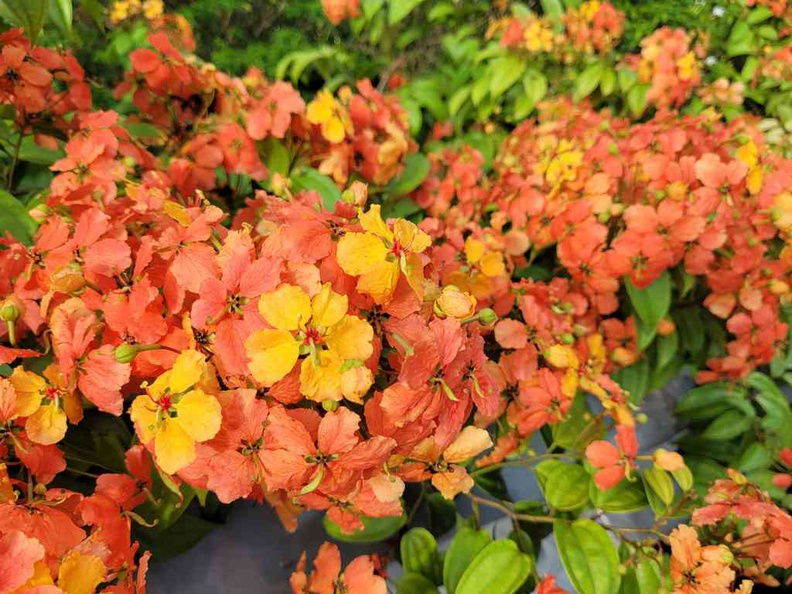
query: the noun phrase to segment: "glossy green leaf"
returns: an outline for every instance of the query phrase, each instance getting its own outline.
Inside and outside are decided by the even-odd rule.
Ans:
[[[648,327],[656,327],[658,322],[668,314],[672,296],[671,279],[667,271],[651,284],[643,288],[636,287],[630,279],[626,279],[625,286],[631,302],[637,314]]]
[[[31,245],[38,225],[34,219],[28,213],[28,209],[18,200],[12,195],[5,191],[0,190],[0,235],[4,235],[6,231],[10,232],[17,240],[27,245]]]
[[[730,398],[745,398],[745,390],[724,382],[706,384],[695,388],[687,392],[675,409],[676,414],[685,418],[698,420],[712,418],[731,408],[729,402]]]
[[[421,574],[429,579],[433,579],[437,573],[436,569],[439,565],[437,542],[433,535],[424,528],[418,527],[410,530],[402,536],[400,543],[400,552],[401,562],[406,572]]]
[[[657,337],[656,343],[657,347],[657,353],[656,368],[661,370],[675,359],[679,345],[679,335],[676,331],[667,335]]]
[[[489,83],[489,91],[490,95],[493,99],[497,99],[517,82],[522,77],[525,72],[528,64],[516,54],[509,53],[491,62],[490,66]]]
[[[590,475],[581,465],[554,461],[545,461],[535,467],[537,474],[541,472],[546,476],[542,488],[548,503],[552,507],[561,511],[570,511],[584,506],[588,501]]]
[[[99,0],[78,0],[82,9],[92,20],[96,26],[103,30],[105,29],[104,14],[104,9]]]
[[[657,562],[651,559],[642,558],[633,566],[628,568],[622,580],[620,594],[659,594],[661,586],[661,579],[660,568]]]
[[[49,10],[49,4],[48,0],[0,0],[0,18],[12,25],[16,27],[22,27],[29,38],[34,43],[42,29]]]
[[[72,0],[49,0],[49,13],[50,21],[55,24],[58,28],[67,38],[71,36],[72,29],[73,11]]]
[[[772,454],[765,445],[759,442],[753,442],[747,446],[738,459],[735,466],[739,470],[743,472],[748,472],[760,469],[768,468],[773,462],[773,458]]]
[[[574,101],[579,101],[588,96],[599,86],[603,71],[603,64],[600,62],[594,62],[588,66],[580,73],[575,81],[573,96]]]
[[[627,103],[631,113],[635,118],[643,114],[646,108],[648,99],[647,97],[649,88],[649,84],[637,84],[631,87],[629,91],[627,91]]]
[[[659,468],[654,467],[645,469],[643,473],[644,480],[646,484],[661,501],[667,506],[674,500],[674,486],[670,477],[666,471]]]
[[[603,511],[610,513],[628,513],[640,510],[648,506],[648,501],[644,490],[640,482],[633,482],[623,479],[618,485],[606,491],[602,491],[591,481],[589,485],[589,496],[594,507]]]
[[[425,576],[418,573],[406,572],[398,580],[396,588],[396,594],[436,594],[438,590],[435,584]]]
[[[636,83],[638,79],[637,71],[626,67],[617,68],[616,75],[617,73],[617,80],[620,89],[624,94],[631,89]]]
[[[472,562],[464,572],[456,588],[456,594],[514,594],[527,579],[531,571],[533,563],[530,557],[520,552],[516,543],[511,540],[498,540],[489,544],[474,558]]]
[[[570,523],[565,520],[556,520],[553,525],[556,544],[564,567],[578,594],[612,594],[619,591],[620,575],[618,571],[619,559],[616,549],[606,532],[601,526],[592,520],[582,519]]]
[[[710,423],[701,435],[704,439],[715,440],[726,440],[734,438],[742,434],[750,428],[752,420],[740,411],[736,410],[729,410]]]
[[[429,173],[431,165],[429,160],[423,153],[410,153],[405,159],[405,165],[404,170],[401,175],[390,182],[386,188],[386,192],[391,196],[400,196],[408,194],[419,187],[427,177]]]
[[[332,211],[335,205],[341,198],[341,192],[331,179],[314,169],[304,169],[302,172],[292,177],[294,190],[298,191],[307,190],[312,190],[318,192],[326,209]]]
[[[443,581],[447,594],[455,594],[457,586],[464,572],[474,559],[492,540],[490,533],[485,530],[478,530],[468,527],[463,527],[457,532],[445,554],[443,565]]]
[[[649,383],[650,369],[648,358],[642,358],[635,364],[619,369],[613,376],[614,380],[624,389],[629,393],[629,399],[631,403],[636,404],[640,403],[646,395]]]
[[[749,24],[746,20],[737,20],[729,35],[726,46],[727,54],[732,57],[751,53],[753,51],[754,39],[754,35]]]
[[[421,4],[424,0],[390,0],[389,4],[390,4],[388,16],[388,22],[392,25],[398,23],[409,15],[417,6]]]
[[[382,541],[392,536],[400,530],[406,522],[406,514],[403,513],[398,516],[391,516],[379,518],[361,518],[364,526],[363,529],[349,534],[343,532],[339,526],[325,515],[323,522],[324,527],[329,536],[336,540],[343,542],[356,543],[369,543]]]
[[[561,0],[540,0],[543,12],[553,23],[558,30],[562,26],[561,19],[564,12],[564,8]]]

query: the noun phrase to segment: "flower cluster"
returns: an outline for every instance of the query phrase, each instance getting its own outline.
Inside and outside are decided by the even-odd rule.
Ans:
[[[473,223],[491,202],[498,207],[489,217],[492,232],[501,229],[503,241],[531,248],[529,253],[509,259],[518,268],[551,252],[569,276],[570,289],[585,299],[584,315],[614,344],[628,349],[610,349],[611,358],[624,365],[636,360],[629,341],[621,345],[618,341],[636,331],[630,319],[608,317],[619,309],[619,292],[626,279],[638,288],[650,285],[666,271],[677,269],[692,281],[702,279],[703,303],[715,317],[723,319],[732,338],[724,357],[713,358],[699,379],[706,382],[720,376],[739,379],[757,366],[768,363],[786,335],[786,325],[779,321],[780,302],[789,298],[790,251],[788,182],[792,163],[765,149],[761,133],[742,119],[728,124],[703,116],[678,119],[660,115],[644,124],[634,124],[564,102],[551,102],[542,107],[538,121],[521,124],[505,141],[496,162],[496,176],[476,207],[464,207]],[[461,212],[464,203],[457,197],[450,212]]]
[[[319,171],[331,177],[343,187],[352,173],[376,185],[383,185],[402,171],[404,158],[407,154],[416,151],[417,145],[408,132],[407,114],[394,96],[384,96],[375,90],[368,79],[358,82],[356,95],[347,87],[341,87],[336,98],[327,90],[320,91],[307,108],[307,120],[316,127],[311,135],[311,161]]]
[[[114,25],[139,15],[142,15],[147,21],[153,21],[161,17],[164,11],[164,5],[163,0],[115,0],[109,10],[109,16],[110,22]]]
[[[570,62],[580,56],[609,53],[619,42],[623,30],[625,15],[608,2],[597,0],[588,0],[576,8],[570,6],[562,16],[563,31],[556,33],[550,17],[531,14],[523,17],[509,17],[496,22],[491,26],[490,35],[502,32],[499,43],[504,47],[538,53],[554,54],[562,62]]]
[[[628,64],[635,65],[640,82],[650,84],[646,100],[659,107],[681,106],[688,98],[701,79],[700,68],[696,51],[692,48],[690,35],[684,29],[673,29],[664,26],[641,41],[640,60],[635,56],[629,56]]]
[[[683,524],[671,534],[672,557],[671,562],[671,576],[675,586],[680,592],[704,582],[710,583],[713,592],[729,592],[736,575],[746,578],[737,592],[751,592],[751,582],[777,587],[782,583],[768,571],[773,566],[784,569],[792,566],[792,515],[778,507],[768,496],[746,480],[740,473],[730,470],[728,478],[715,481],[704,499],[704,506],[693,512],[692,523],[695,529]],[[703,546],[702,541],[717,543]]]

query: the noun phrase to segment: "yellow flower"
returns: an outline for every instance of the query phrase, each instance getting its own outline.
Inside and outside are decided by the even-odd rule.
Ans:
[[[25,427],[28,436],[33,442],[45,445],[50,445],[59,442],[65,435],[67,428],[67,419],[78,423],[82,414],[81,406],[78,398],[73,394],[59,388],[56,383],[59,375],[57,366],[50,366],[45,371],[43,377],[19,367],[15,368],[9,379],[16,393],[16,403],[14,417],[27,417]]]
[[[286,284],[260,297],[258,309],[271,328],[256,332],[247,339],[245,347],[250,359],[249,367],[254,378],[265,386],[271,386],[291,372],[301,355],[309,355],[301,364],[301,392],[310,399],[320,401],[329,398],[339,400],[342,395],[341,377],[343,364],[348,360],[365,361],[373,352],[373,330],[366,320],[347,314],[348,298],[333,291],[327,282],[312,299],[301,287]]]
[[[306,114],[308,121],[313,124],[321,125],[322,134],[326,140],[332,143],[339,143],[344,140],[346,131],[345,119],[345,115],[331,93],[326,90],[322,90],[317,93],[316,98],[308,104]]]
[[[145,0],[142,7],[143,15],[147,20],[153,20],[158,18],[163,15],[164,9],[162,0]]]
[[[435,302],[435,312],[442,317],[446,316],[462,320],[470,317],[474,315],[476,311],[476,298],[453,285],[448,285],[443,288],[441,293]]]
[[[337,251],[337,257],[340,267],[348,274],[359,277],[357,287],[360,292],[371,295],[376,303],[383,304],[391,298],[402,272],[412,289],[422,298],[423,294],[423,262],[419,254],[428,248],[431,243],[430,237],[411,222],[401,219],[395,221],[392,232],[381,217],[379,205],[372,205],[368,212],[360,214],[360,222],[365,232],[349,232],[340,239]]]
[[[154,440],[154,451],[157,463],[167,474],[174,474],[196,460],[195,444],[213,438],[221,427],[221,409],[216,397],[203,391],[214,387],[207,378],[212,372],[203,355],[195,350],[186,350],[178,356],[172,369],[159,376],[147,390],[147,394],[138,396],[132,404],[130,415],[136,426],[138,435],[143,443],[147,444]]]
[[[743,162],[749,169],[746,179],[746,185],[749,191],[753,195],[758,194],[762,187],[764,177],[762,168],[758,161],[758,149],[753,141],[751,140],[740,147],[737,151],[737,158]]]
[[[686,81],[692,79],[696,73],[698,69],[695,56],[693,52],[689,52],[682,57],[678,59],[676,64],[678,72],[679,80]]]

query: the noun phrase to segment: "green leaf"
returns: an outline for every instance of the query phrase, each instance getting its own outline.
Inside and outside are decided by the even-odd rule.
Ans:
[[[675,409],[675,414],[687,418],[697,420],[712,418],[731,408],[729,402],[730,398],[744,398],[746,394],[744,389],[721,382],[699,386],[687,392]]]
[[[660,568],[657,562],[651,559],[643,558],[634,566],[628,569],[623,578],[620,594],[656,594],[660,591],[661,583]]]
[[[522,77],[526,70],[527,66],[526,62],[517,55],[510,53],[495,60],[490,64],[489,87],[490,96],[494,99],[498,98],[516,83]]]
[[[615,547],[604,529],[592,520],[583,519],[569,523],[565,520],[556,520],[553,525],[556,543],[564,567],[578,594],[612,594],[619,591],[620,575],[618,571],[619,557]]]
[[[388,24],[393,25],[399,22],[409,15],[417,6],[421,4],[424,0],[390,0],[390,4],[388,18]]]
[[[576,464],[569,464],[561,462],[557,464],[547,464],[555,461],[541,462],[536,468],[537,474],[541,473],[545,475],[544,483],[541,487],[550,506],[561,511],[570,511],[584,506],[588,501],[589,486],[590,476],[583,466]]]
[[[438,555],[437,542],[432,534],[424,528],[419,527],[409,530],[400,540],[400,553],[401,563],[406,572],[415,573],[422,575],[430,580],[434,580],[440,563]]]
[[[544,74],[537,70],[530,69],[526,72],[523,78],[523,87],[526,94],[532,102],[537,103],[545,97],[548,89],[548,81]]]
[[[64,156],[65,152],[60,148],[56,151],[45,148],[36,143],[33,136],[25,136],[22,141],[19,156],[20,161],[30,162],[42,165],[51,165]]]
[[[5,191],[0,190],[0,234],[4,234],[8,230],[17,240],[26,245],[31,245],[38,225],[34,219],[29,215],[26,207],[12,195]]]
[[[281,141],[274,137],[268,137],[262,144],[264,156],[264,162],[270,174],[277,173],[286,177],[289,173],[291,162],[291,157],[288,150]]]
[[[35,41],[42,29],[48,13],[48,0],[0,0],[0,17],[9,23],[14,26],[23,28],[26,35],[30,38],[31,42]]]
[[[613,379],[624,389],[629,393],[629,401],[634,404],[640,403],[646,395],[648,389],[650,376],[650,368],[648,359],[644,357],[634,364],[630,366],[622,368],[613,374]]]
[[[602,491],[591,481],[589,485],[589,496],[594,507],[609,513],[628,513],[640,510],[648,506],[648,501],[644,489],[637,483],[623,479],[620,483],[614,487],[606,491]]]
[[[435,594],[439,591],[433,582],[423,575],[416,573],[406,572],[398,580],[396,588],[396,594]]]
[[[741,435],[751,427],[752,419],[741,412],[737,410],[729,410],[710,423],[701,436],[703,439],[718,440],[727,440]]]
[[[600,83],[603,71],[603,64],[600,62],[595,62],[591,64],[580,73],[575,81],[575,85],[573,95],[573,100],[578,101],[590,95],[597,87]]]
[[[101,30],[104,30],[105,26],[104,15],[104,9],[99,0],[80,0],[80,6]]]
[[[743,472],[748,472],[756,470],[768,468],[773,462],[773,456],[764,444],[757,442],[753,442],[747,446],[736,462],[736,468]]]
[[[428,176],[431,166],[429,159],[423,153],[411,153],[405,157],[405,166],[404,170],[400,176],[389,183],[386,188],[386,192],[392,196],[400,196],[408,194],[419,187]]]
[[[456,91],[449,99],[448,106],[449,115],[452,117],[456,116],[464,104],[470,97],[472,88],[469,86],[465,86]]]
[[[666,271],[650,285],[644,288],[637,288],[628,277],[625,281],[625,286],[631,302],[637,314],[646,325],[651,328],[656,328],[658,322],[667,315],[671,303],[672,291],[670,274]]]
[[[457,594],[514,594],[527,579],[532,569],[532,559],[519,551],[517,544],[511,540],[497,540],[487,545],[473,560],[461,577],[456,590]]]
[[[165,132],[160,128],[152,124],[144,122],[138,122],[125,120],[121,122],[121,126],[128,131],[132,138],[138,140],[151,140],[162,141],[166,139]]]
[[[393,218],[407,218],[422,211],[422,209],[415,201],[408,197],[402,197],[395,200],[387,200],[382,206],[382,216],[384,219]]]
[[[311,190],[318,192],[322,198],[323,204],[327,210],[332,212],[336,203],[341,199],[341,192],[332,180],[315,169],[309,168],[292,177],[293,186],[296,191]]]
[[[731,57],[748,54],[753,51],[754,39],[754,35],[747,20],[737,20],[729,35],[726,46],[727,54]]]
[[[391,516],[379,518],[372,518],[364,517],[362,520],[364,526],[362,530],[349,534],[342,532],[340,527],[326,515],[323,520],[324,527],[329,536],[336,540],[343,542],[356,543],[365,543],[378,542],[387,539],[399,531],[406,522],[406,514],[403,513],[398,516]]]
[[[679,334],[675,331],[665,336],[659,336],[656,341],[657,347],[657,354],[656,369],[662,369],[674,360],[678,350],[679,342]]]
[[[60,31],[70,38],[72,33],[73,7],[72,0],[50,0],[49,13],[50,20],[57,26]]]
[[[628,92],[636,83],[638,79],[638,76],[636,71],[626,67],[622,67],[616,70],[618,83],[621,90],[624,93]]]
[[[627,93],[627,102],[631,112],[634,117],[642,115],[646,108],[647,102],[647,96],[649,88],[649,84],[637,84],[631,88]]]
[[[561,0],[540,0],[543,12],[553,23],[556,29],[560,29],[562,25],[561,20],[564,10]]]
[[[602,95],[606,97],[612,94],[616,90],[617,80],[616,73],[612,67],[603,67],[600,84],[600,88]]]
[[[652,467],[644,470],[643,475],[645,483],[666,506],[670,504],[674,498],[674,486],[668,473],[660,468]]]
[[[755,25],[765,21],[773,16],[773,11],[769,7],[765,6],[757,6],[750,11],[745,21],[750,25]]]
[[[478,530],[468,527],[463,527],[457,532],[445,554],[443,566],[443,581],[447,594],[455,594],[457,586],[464,572],[474,559],[492,540],[490,533],[485,530]]]

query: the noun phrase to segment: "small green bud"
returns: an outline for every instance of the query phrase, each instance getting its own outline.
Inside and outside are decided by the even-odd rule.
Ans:
[[[490,308],[484,308],[479,312],[478,317],[480,323],[486,326],[491,326],[496,322],[498,318],[497,314]]]
[[[328,412],[335,412],[339,407],[338,401],[329,398],[323,400],[321,404],[324,410]]]

